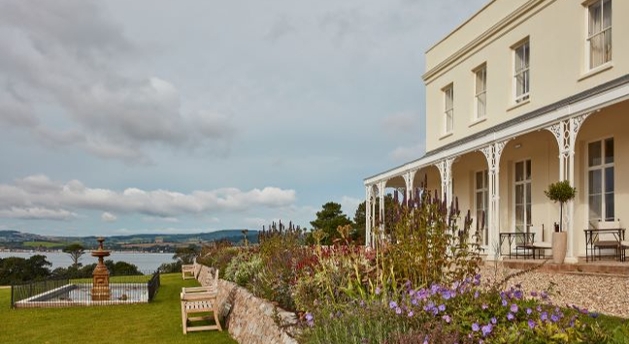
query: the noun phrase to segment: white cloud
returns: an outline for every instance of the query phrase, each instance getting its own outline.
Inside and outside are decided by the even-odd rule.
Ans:
[[[24,0],[0,4],[0,67],[4,72],[0,76],[0,113],[0,123],[26,128],[31,135],[44,145],[73,146],[98,157],[136,163],[147,163],[151,161],[146,152],[149,147],[156,144],[177,148],[210,144],[214,152],[223,153],[228,151],[235,128],[230,122],[230,116],[201,109],[191,109],[196,115],[185,115],[182,110],[179,91],[172,83],[157,76],[128,72],[142,58],[142,54],[117,25],[101,9],[98,2],[76,0],[45,2]],[[59,111],[48,111],[52,107]]]
[[[143,218],[143,220],[146,222],[159,222],[174,223],[178,223],[179,221],[179,219],[175,217],[163,217],[152,216],[148,216]]]
[[[65,221],[73,219],[77,217],[77,214],[63,209],[52,209],[40,207],[10,207],[8,208],[0,209],[0,218],[9,218],[31,220],[50,220]]]
[[[63,208],[98,210],[107,213],[113,212],[120,213],[141,214],[168,219],[185,214],[204,214],[215,211],[240,212],[260,207],[277,208],[291,206],[295,201],[296,195],[294,190],[286,190],[274,187],[257,188],[245,191],[235,188],[224,188],[213,190],[197,190],[187,194],[161,189],[149,191],[133,188],[128,188],[122,191],[88,187],[78,180],[72,180],[66,183],[51,181],[47,176],[37,175],[17,180],[14,185],[0,184],[0,217],[68,219],[77,216]],[[103,214],[102,220],[111,219],[116,216]],[[43,185],[43,189],[35,189],[34,185]]]
[[[103,212],[101,216],[101,220],[104,222],[114,222],[117,220],[117,216],[108,212]]]

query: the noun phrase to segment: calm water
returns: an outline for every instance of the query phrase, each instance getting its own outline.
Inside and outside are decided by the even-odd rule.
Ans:
[[[139,253],[117,252],[112,252],[110,256],[105,258],[105,260],[122,261],[136,265],[141,272],[148,273],[154,271],[163,263],[171,263],[175,261],[172,259],[173,253]],[[72,261],[67,253],[59,252],[0,252],[0,258],[13,257],[29,258],[34,255],[40,254],[46,256],[48,261],[52,263],[51,271],[59,267],[67,267],[71,265]],[[97,262],[97,258],[91,256],[89,251],[80,258],[79,262],[84,265],[92,264]]]

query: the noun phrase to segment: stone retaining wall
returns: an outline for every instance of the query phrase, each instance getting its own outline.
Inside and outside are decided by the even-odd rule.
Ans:
[[[247,290],[229,281],[219,280],[218,284],[220,308],[223,314],[218,317],[225,320],[227,329],[231,336],[241,344],[297,344],[296,340],[289,335],[296,321],[295,313],[285,311],[266,300],[257,298]],[[203,266],[202,270],[211,268]],[[204,271],[201,275],[208,273]]]

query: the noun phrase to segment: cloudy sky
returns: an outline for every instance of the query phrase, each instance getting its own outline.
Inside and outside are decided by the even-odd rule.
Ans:
[[[352,218],[358,203],[365,199],[362,179],[421,156],[424,151],[424,90],[421,77],[424,71],[424,51],[483,6],[488,0],[328,0],[306,1],[284,0],[196,0],[180,1],[158,0],[0,0],[0,219],[0,228],[50,235],[112,235],[142,233],[184,233],[243,227],[257,229],[275,219],[291,220],[307,228],[324,202],[341,202],[345,213]]]

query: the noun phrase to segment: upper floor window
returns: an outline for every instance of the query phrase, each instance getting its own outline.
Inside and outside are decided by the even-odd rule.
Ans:
[[[453,130],[454,111],[453,106],[454,95],[453,90],[453,84],[452,84],[443,89],[445,102],[444,103],[444,107],[445,133],[451,133]]]
[[[475,70],[475,91],[476,113],[476,119],[480,119],[486,117],[486,102],[487,80],[487,69],[485,64],[484,64]]]
[[[611,61],[612,49],[612,0],[597,0],[588,6],[588,37],[587,39],[589,47],[589,67],[594,68],[607,62]]]
[[[515,47],[514,48],[514,64],[515,102],[518,103],[529,99],[530,81],[530,72],[529,68],[530,56],[530,45],[528,39],[526,41]]]

